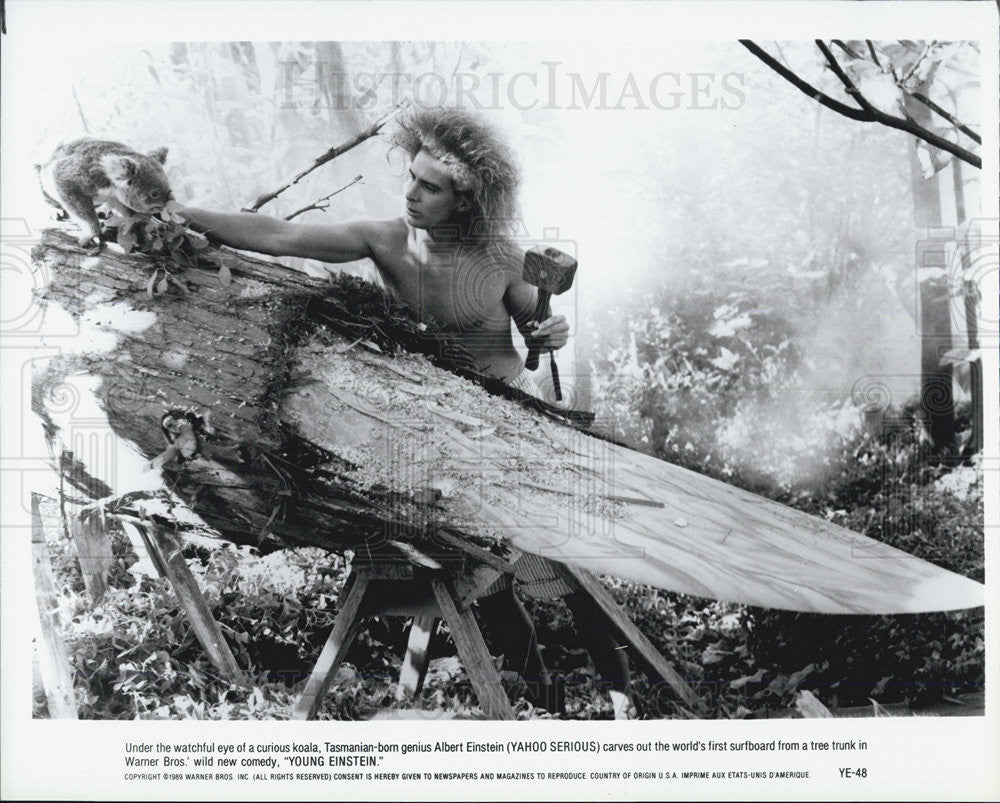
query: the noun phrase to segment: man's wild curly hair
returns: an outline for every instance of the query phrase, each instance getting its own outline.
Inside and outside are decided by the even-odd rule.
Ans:
[[[490,127],[470,112],[452,108],[416,108],[401,118],[392,140],[393,145],[402,147],[413,159],[422,148],[449,167],[456,191],[468,198],[472,205],[470,216],[471,234],[488,246],[505,248],[518,223],[517,193],[520,182],[520,173],[511,150]]]

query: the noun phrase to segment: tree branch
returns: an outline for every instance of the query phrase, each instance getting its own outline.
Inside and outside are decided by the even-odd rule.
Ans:
[[[929,98],[921,93],[911,91],[910,95],[915,99],[929,108],[976,142],[978,144],[982,144],[981,136],[979,135]]]
[[[329,194],[294,212],[284,218],[286,220],[290,220],[299,215],[311,210],[324,210],[329,207],[329,203],[323,203],[358,183],[363,179],[363,175],[358,175],[353,181]]]
[[[908,92],[902,84],[892,65],[890,63],[889,71],[900,90],[909,95],[919,102],[926,106],[976,142],[981,145],[982,141],[980,136],[950,113],[919,92]],[[878,57],[874,44],[871,40],[865,40],[874,64],[885,72],[885,69]]]
[[[935,42],[931,41],[930,43],[926,44],[911,67],[903,77],[901,81],[906,82],[914,75]]]
[[[815,43],[825,57],[828,65],[844,86],[847,94],[854,98],[863,109],[875,120],[879,112],[863,95],[843,69],[831,51],[822,40],[815,40]]]
[[[850,56],[855,59],[860,59],[862,58],[859,54],[854,51],[844,42],[841,40],[835,39],[831,41]]]
[[[980,157],[909,120],[895,117],[885,113],[871,105],[842,68],[834,55],[822,40],[815,40],[816,45],[821,50],[831,69],[844,85],[846,92],[854,98],[869,116],[869,120],[906,132],[959,158],[976,167],[981,169],[981,161]]]
[[[881,69],[882,69],[881,63],[878,57],[872,40],[865,40],[871,56],[874,63]]]
[[[409,105],[409,101],[404,101],[394,109],[363,131],[340,145],[330,149],[315,159],[311,166],[296,175],[276,190],[259,196],[251,206],[241,210],[247,212],[255,212],[316,169],[345,153],[375,135],[391,120]]]
[[[872,117],[864,112],[842,103],[828,96],[801,78],[795,73],[776,60],[751,40],[738,40],[741,44],[773,70],[795,86],[801,91],[824,106],[844,116],[861,121],[872,121]]]
[[[979,156],[910,121],[888,115],[873,107],[860,93],[843,71],[825,44],[817,39],[817,44],[827,57],[831,67],[845,85],[848,93],[855,97],[864,108],[858,109],[844,104],[821,92],[771,56],[751,40],[739,40],[750,52],[801,91],[824,106],[848,118],[865,122],[877,122],[885,126],[901,130],[935,146],[980,169],[983,164]]]

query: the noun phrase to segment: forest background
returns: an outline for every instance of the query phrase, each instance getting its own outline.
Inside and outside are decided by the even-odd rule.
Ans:
[[[509,138],[524,167],[523,244],[549,240],[575,253],[581,264],[575,290],[555,307],[570,317],[574,338],[559,356],[573,405],[593,408],[602,422],[652,454],[782,500],[982,580],[982,475],[971,423],[971,378],[963,286],[944,307],[955,334],[953,393],[958,403],[953,439],[943,450],[928,437],[921,387],[920,282],[943,277],[919,262],[917,245],[928,237],[914,212],[925,181],[934,181],[940,203],[938,224],[957,244],[979,203],[978,171],[938,156],[903,132],[846,119],[798,92],[737,43],[643,47],[478,43],[229,43],[117,45],[59,55],[73,70],[46,69],[38,92],[48,100],[32,122],[39,161],[58,140],[81,134],[125,141],[141,151],[168,145],[167,171],[180,201],[235,211],[302,168],[323,151],[357,133],[406,97],[417,103],[477,102]],[[261,558],[228,549],[191,551],[224,624],[264,679],[250,697],[202,678],[196,644],[172,610],[169,593],[147,578],[135,580],[126,544],[122,544],[118,614],[89,611],[73,577],[65,578],[84,711],[97,717],[284,716],[291,692],[277,671],[291,662],[308,663],[329,628],[339,575],[308,553]],[[643,630],[694,679],[718,716],[746,716],[786,707],[807,687],[828,705],[939,699],[983,686],[982,612],[843,620],[750,610],[617,584],[615,588]],[[302,220],[398,216],[406,163],[375,137],[321,169],[263,211],[284,216],[343,186],[326,212],[308,212]],[[327,716],[365,716],[379,706],[398,660],[399,636],[389,625],[360,642],[351,660],[354,672],[328,706]],[[552,665],[577,677],[571,715],[594,718],[609,714],[584,657],[560,646],[571,625],[559,604],[534,609]],[[973,128],[978,121],[978,54],[973,44],[939,45],[934,98]],[[834,93],[838,87],[812,42],[771,45],[786,63]],[[465,712],[470,698],[461,678],[440,664],[426,692],[434,707]],[[855,66],[859,86],[888,110],[900,102],[885,74]],[[661,689],[648,688],[643,714],[685,715]],[[40,199],[24,216],[38,226],[46,214]],[[370,264],[347,269],[374,278]],[[878,43],[889,55],[900,43]]]

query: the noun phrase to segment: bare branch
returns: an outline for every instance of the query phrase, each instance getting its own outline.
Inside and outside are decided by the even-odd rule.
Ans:
[[[833,54],[822,40],[815,40],[817,47],[821,50],[831,69],[841,81],[847,93],[854,97],[867,115],[868,120],[904,131],[957,157],[976,167],[981,169],[981,158],[969,151],[951,142],[910,120],[894,117],[874,107],[857,88],[838,62]]]
[[[946,120],[977,143],[982,144],[981,136],[975,132],[929,98],[921,93],[915,92],[910,93],[910,95]]]
[[[910,120],[893,117],[873,107],[854,85],[824,43],[818,40],[817,44],[824,53],[828,62],[847,90],[863,108],[854,108],[832,98],[808,83],[791,70],[776,60],[751,40],[739,40],[750,52],[801,91],[821,104],[848,118],[865,122],[877,122],[885,126],[901,130],[935,146],[980,169],[982,164],[980,157],[973,153],[916,124]]]
[[[803,92],[824,106],[852,119],[863,121],[871,121],[870,116],[864,112],[842,103],[828,96],[801,78],[795,73],[776,60],[751,40],[739,40],[750,52],[772,69]]]
[[[851,57],[855,59],[860,59],[863,57],[853,50],[844,42],[842,40],[834,39],[832,42]]]
[[[71,87],[72,95],[85,133],[90,134],[90,130],[76,89],[76,84],[72,82]]]
[[[866,40],[866,43],[873,61],[881,70],[882,68],[881,62],[878,57],[872,40]]]
[[[978,144],[982,144],[981,137],[958,119],[924,95],[918,92],[907,92],[899,79],[894,69],[890,63],[889,69],[895,81],[901,91],[906,92],[916,100],[929,108],[971,138]],[[881,69],[885,71],[879,59],[872,40],[865,40],[873,62]],[[912,119],[907,114],[907,119]],[[838,39],[833,41],[837,43]]]
[[[353,181],[329,194],[294,212],[284,218],[286,221],[291,220],[295,217],[308,211],[314,210],[325,210],[331,205],[327,202],[332,198],[358,183],[363,179],[363,175],[357,175]]]
[[[840,65],[836,58],[830,50],[822,40],[815,40],[816,45],[821,51],[831,69],[844,86],[847,94],[854,98],[864,110],[874,117],[878,110],[873,107],[856,86]]]
[[[311,166],[299,173],[290,180],[277,189],[258,197],[251,206],[242,210],[246,212],[255,212],[316,169],[345,153],[375,135],[391,120],[409,105],[409,101],[404,100],[390,112],[382,117],[368,128],[345,142],[327,151],[315,159]]]
[[[912,66],[903,77],[902,80],[904,83],[910,79],[915,73],[934,45],[936,41],[931,41],[930,43],[926,44]]]

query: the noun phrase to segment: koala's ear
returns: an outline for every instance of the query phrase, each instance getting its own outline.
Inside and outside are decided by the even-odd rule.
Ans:
[[[160,162],[162,164],[164,164],[167,156],[168,151],[168,147],[162,147],[156,150],[151,151],[149,155]]]
[[[112,181],[117,182],[127,181],[133,178],[137,171],[137,166],[134,160],[127,156],[118,156],[104,160],[104,167],[108,176]]]

